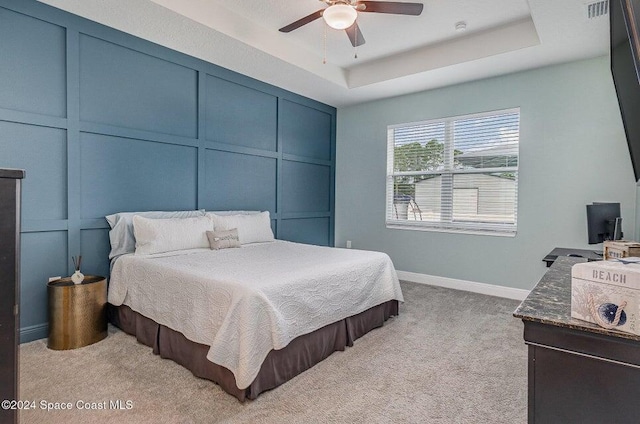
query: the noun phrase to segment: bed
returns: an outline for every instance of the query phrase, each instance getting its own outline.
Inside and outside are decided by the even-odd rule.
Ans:
[[[113,261],[108,296],[110,321],[153,349],[154,353],[183,365],[197,376],[211,380],[242,401],[250,399],[285,382],[339,350],[352,345],[354,340],[398,314],[398,303],[404,299],[391,261],[385,253],[324,247],[274,240],[244,244],[239,248],[214,250],[205,247],[142,255],[131,253],[120,255]]]

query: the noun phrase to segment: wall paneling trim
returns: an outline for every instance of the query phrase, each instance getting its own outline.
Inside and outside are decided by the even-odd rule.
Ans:
[[[196,209],[218,210],[233,209],[269,210],[276,238],[325,245],[334,244],[334,201],[336,112],[334,108],[32,0],[0,0],[0,167],[25,169],[30,178],[23,184],[21,291],[21,342],[47,337],[47,277],[69,275],[73,270],[70,257],[82,253],[84,274],[108,275],[109,236],[105,215],[121,211]]]

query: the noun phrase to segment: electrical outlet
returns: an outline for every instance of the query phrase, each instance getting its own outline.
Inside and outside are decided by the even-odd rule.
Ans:
[[[352,244],[351,240],[347,240],[346,243],[346,247],[347,249],[351,249],[352,248]]]

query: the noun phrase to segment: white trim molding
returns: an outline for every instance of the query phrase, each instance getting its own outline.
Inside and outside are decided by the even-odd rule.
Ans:
[[[455,279],[444,277],[430,275],[397,270],[398,279],[411,282],[460,290],[522,301],[527,297],[530,292],[529,290],[508,287],[471,281]]]

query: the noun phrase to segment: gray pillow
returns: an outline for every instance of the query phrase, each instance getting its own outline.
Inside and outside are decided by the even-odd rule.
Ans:
[[[135,238],[133,230],[133,216],[138,215],[144,217],[153,219],[176,218],[186,218],[204,216],[204,210],[195,210],[191,211],[157,211],[135,212],[126,212],[113,214],[105,217],[111,228],[109,235],[111,246],[111,251],[108,259],[112,259],[121,255],[135,252]]]
[[[206,232],[209,242],[211,250],[216,250],[230,248],[237,248],[241,246],[240,243],[237,229],[234,228],[229,230],[223,231],[208,231]]]

